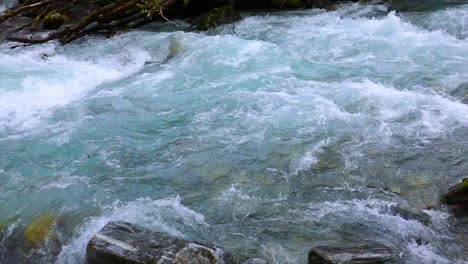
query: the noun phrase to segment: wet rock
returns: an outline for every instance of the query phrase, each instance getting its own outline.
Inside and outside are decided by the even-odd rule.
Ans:
[[[21,28],[30,24],[33,22],[33,19],[26,17],[14,17],[0,24],[0,43],[6,41],[6,37],[19,28]]]
[[[1,223],[0,221],[0,236],[3,234],[7,226],[6,223]]]
[[[420,246],[424,245],[428,245],[429,243],[429,242],[424,240],[420,238],[416,238],[415,240],[416,244]]]
[[[376,243],[370,243],[366,244],[362,244],[354,247],[344,247],[322,246],[314,247],[309,253],[308,264],[346,264],[369,263],[377,264],[382,263],[391,263],[397,259],[396,253],[389,247]]]
[[[313,170],[322,172],[337,169],[341,163],[341,156],[339,152],[331,147],[323,147],[323,151],[318,157],[318,161],[314,164],[312,168]]]
[[[461,204],[465,204],[468,203],[468,178],[465,178],[460,184],[450,189],[443,195],[442,199],[444,203],[451,205]]]
[[[396,194],[401,194],[402,192],[402,190],[400,186],[396,185],[392,185],[385,187],[384,190],[389,191]]]
[[[171,36],[169,43],[169,48],[168,46],[169,51],[167,56],[165,60],[164,59],[164,63],[168,63],[167,62],[175,57],[183,51],[183,46],[180,40],[180,39],[175,36]]]
[[[37,245],[46,240],[47,237],[51,234],[55,220],[55,217],[51,214],[47,213],[40,216],[29,223],[24,232],[24,237],[27,242],[33,245]]]
[[[460,100],[462,103],[467,104],[468,104],[468,81],[467,81],[457,85],[457,87],[450,91],[450,95]],[[463,36],[457,36],[457,38],[463,38]],[[457,163],[456,160],[455,162]]]
[[[448,190],[442,197],[442,202],[451,206],[455,216],[468,216],[468,178],[465,178],[460,184]]]
[[[403,207],[395,205],[390,207],[390,212],[395,215],[397,215],[406,220],[415,220],[425,225],[429,225],[431,222],[431,217],[423,211],[419,210],[403,208]]]
[[[57,257],[61,251],[62,246],[65,242],[62,235],[65,227],[61,219],[53,215],[46,213],[34,219],[25,225],[18,220],[14,220],[4,226],[3,232],[0,232],[0,263],[55,263]]]
[[[233,263],[229,256],[221,249],[215,246],[195,241],[189,241],[162,233],[153,232],[147,229],[129,223],[118,221],[120,222],[110,222],[97,234],[89,241],[87,248],[87,260],[88,264],[103,264],[107,263],[124,264],[147,264],[151,263],[178,264],[201,263],[214,264],[228,264]]]
[[[43,28],[49,30],[54,30],[59,28],[64,24],[65,20],[66,20],[64,16],[59,13],[55,12],[50,12],[43,20]]]
[[[197,29],[205,31],[211,28],[224,24],[233,22],[240,19],[240,15],[231,5],[227,5],[221,7],[215,8],[209,12],[202,16],[197,24]]]

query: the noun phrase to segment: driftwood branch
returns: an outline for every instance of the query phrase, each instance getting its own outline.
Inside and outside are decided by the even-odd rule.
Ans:
[[[46,0],[28,5],[22,6],[18,8],[11,10],[5,12],[4,14],[0,15],[0,24],[13,17],[24,12],[29,11],[33,9],[36,9],[45,5],[49,4],[53,2],[53,0]]]
[[[74,23],[69,24],[49,33],[47,36],[40,37],[13,35],[7,36],[8,40],[26,43],[35,44],[43,43],[52,40],[58,40],[63,43],[68,43],[83,36],[97,34],[110,35],[119,30],[123,29],[132,24],[131,27],[140,26],[150,22],[154,19],[161,18],[170,21],[164,14],[164,11],[169,9],[185,0],[153,0],[154,2],[146,0],[133,0],[129,1],[123,0],[108,1],[102,6],[100,6]],[[30,28],[32,32],[37,26],[38,21],[45,19],[48,12],[62,12],[68,9],[73,9],[72,6],[80,1],[50,0],[44,0],[42,1],[35,1],[6,12],[0,15],[0,24],[9,19],[16,16],[26,15],[27,12],[34,14],[35,20]],[[156,3],[159,11],[153,15],[143,10],[151,10]],[[63,6],[56,11],[54,5]]]

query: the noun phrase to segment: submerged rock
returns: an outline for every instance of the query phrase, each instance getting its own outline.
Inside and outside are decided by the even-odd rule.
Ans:
[[[442,202],[451,206],[456,216],[467,216],[468,214],[468,178],[465,178],[460,184],[448,190],[442,197]]]
[[[180,39],[175,36],[171,36],[170,40],[169,41],[168,54],[164,62],[165,63],[167,62],[175,57],[183,51],[183,46]]]
[[[376,243],[363,244],[353,247],[344,247],[322,246],[315,247],[309,252],[308,259],[308,264],[346,264],[369,263],[377,264],[382,263],[389,263],[394,262],[397,258],[396,253],[389,247]]]
[[[57,257],[61,251],[64,240],[62,234],[66,228],[62,219],[50,213],[45,213],[27,223],[23,223],[17,219],[13,219],[4,224],[3,232],[0,232],[0,263],[55,263]]]
[[[340,166],[341,162],[341,156],[339,152],[331,147],[324,147],[322,152],[318,157],[318,161],[312,166],[313,170],[322,172],[325,171],[334,170],[338,168]]]
[[[468,104],[468,87],[467,90],[464,92],[462,100],[463,103]]]
[[[397,205],[395,205],[390,207],[390,211],[393,215],[397,215],[406,220],[414,220],[419,222],[425,225],[429,225],[431,222],[431,217],[426,213],[420,210],[409,208],[405,208],[401,206]]]
[[[385,187],[384,190],[389,191],[396,194],[401,194],[402,192],[402,188],[400,186],[396,185],[392,185]]]
[[[196,27],[200,30],[206,31],[207,30],[223,24],[230,23],[240,19],[240,15],[231,5],[226,5],[221,7],[215,8],[201,17]]]
[[[33,245],[37,245],[46,240],[46,238],[52,233],[54,223],[56,219],[52,214],[47,213],[40,216],[29,223],[25,229],[24,233],[24,237],[26,241]]]
[[[132,264],[147,264],[151,263],[178,264],[201,263],[214,264],[228,264],[233,263],[228,255],[221,249],[215,246],[195,241],[189,241],[166,234],[162,233],[153,232],[149,230],[126,222],[119,221],[117,222],[110,222],[97,234],[89,241],[87,248],[87,260],[89,264],[103,264],[107,263]]]

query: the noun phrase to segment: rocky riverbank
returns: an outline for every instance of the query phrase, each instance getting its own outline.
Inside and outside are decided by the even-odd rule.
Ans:
[[[236,263],[232,258],[220,248],[212,245],[196,241],[190,241],[161,233],[152,232],[144,228],[125,222],[110,222],[97,234],[92,238],[87,247],[87,264],[106,264],[110,263],[123,264],[150,264],[154,263],[177,264],[232,264]],[[398,254],[393,249],[375,242],[368,241],[353,247],[336,247],[320,246],[310,250],[308,264],[326,264],[381,263],[395,263],[398,259]],[[262,264],[268,262],[259,258],[255,258],[246,261],[241,264]]]
[[[149,264],[154,263],[177,264],[229,264],[240,263],[221,248],[205,242],[191,241],[165,233],[155,232],[134,224],[121,221],[108,222],[88,243],[86,251],[87,264],[106,264],[110,263],[127,264]],[[10,251],[1,260],[13,263],[21,261],[54,262],[60,253],[62,245],[65,242],[61,236],[65,230],[64,220],[49,214],[45,214],[38,218],[22,229],[6,225],[0,226],[0,241],[8,234],[16,238],[8,243],[6,250]],[[403,252],[375,241],[363,241],[352,247],[342,247],[322,245],[311,249],[308,256],[308,264],[315,264],[399,263]],[[468,199],[467,178],[458,185],[447,191],[441,198],[442,204],[448,204],[457,219],[457,228],[466,229],[468,212]],[[395,214],[405,219],[417,221],[425,225],[429,224],[429,216],[422,212],[412,212],[399,206],[395,206],[391,209]],[[242,264],[265,264],[269,262],[260,258],[254,258],[242,262]],[[428,243],[423,240],[417,243]],[[38,248],[42,250],[34,250]]]
[[[236,263],[231,256],[217,246],[196,241],[190,241],[162,233],[157,233],[136,225],[124,222],[110,222],[91,239],[87,246],[87,263],[92,264],[105,264],[109,263],[128,264],[148,264],[155,263],[178,264],[232,264]],[[352,247],[318,246],[310,250],[308,257],[308,264],[347,264],[370,263],[377,264],[400,263],[401,253],[396,249],[374,241],[363,241]],[[468,178],[458,185],[447,191],[441,199],[442,203],[450,205],[456,217],[468,217]],[[429,224],[429,216],[422,212],[417,213],[409,211],[397,206],[391,209],[398,215],[404,218],[419,221],[423,224]],[[259,258],[243,261],[243,264],[263,264],[268,262]],[[466,225],[458,228],[467,229]],[[417,243],[429,243],[421,241]]]
[[[216,246],[195,241],[190,241],[160,233],[156,233],[141,227],[126,222],[110,222],[90,241],[87,247],[87,260],[89,264],[104,264],[108,263],[131,264],[145,264],[156,263],[179,264],[185,263],[190,264],[200,263],[221,264],[231,264],[236,263],[228,254]],[[346,264],[369,263],[377,264],[400,263],[399,259],[403,253],[398,250],[374,241],[364,241],[352,247],[318,246],[310,250],[308,257],[308,264]],[[463,182],[447,191],[441,199],[442,203],[450,205],[456,217],[468,217],[468,179],[464,179]],[[394,213],[406,219],[415,220],[427,225],[430,217],[422,212],[417,213],[408,211],[399,207],[393,207]],[[268,262],[259,258],[244,261],[243,264],[260,264]],[[466,225],[458,228],[467,229]],[[421,241],[417,243],[428,243]]]

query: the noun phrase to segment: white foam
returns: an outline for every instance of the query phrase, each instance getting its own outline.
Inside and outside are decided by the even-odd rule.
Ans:
[[[82,184],[88,184],[88,178],[75,176],[65,175],[65,176],[58,179],[54,181],[50,182],[45,185],[40,187],[42,189],[45,191],[49,189],[65,189],[71,186]]]
[[[7,70],[0,86],[0,128],[8,127],[12,129],[23,130],[35,127],[41,122],[43,118],[50,117],[55,109],[65,106],[87,95],[87,93],[103,83],[119,80],[143,68],[145,62],[150,58],[147,52],[137,49],[130,49],[112,56],[101,56],[97,62],[76,59],[55,52],[55,46],[51,44],[30,48],[14,54],[0,54],[0,68]],[[47,58],[43,58],[44,54],[49,54]],[[15,76],[9,81],[10,76]]]
[[[128,203],[116,202],[113,205],[105,207],[103,215],[89,219],[76,231],[76,235],[70,243],[64,246],[59,256],[57,263],[79,263],[84,259],[86,246],[89,240],[96,234],[110,221],[125,221],[143,226],[152,230],[166,232],[173,235],[183,237],[184,233],[178,229],[174,222],[180,222],[192,228],[208,226],[203,215],[192,210],[182,204],[179,195],[173,198],[154,200],[147,198],[142,198]]]
[[[2,3],[0,3],[0,13],[5,11],[8,8],[12,7],[17,4],[17,0],[2,0]]]
[[[418,245],[418,244],[414,242],[407,245],[412,255],[412,259],[414,262],[421,263],[425,263],[450,264],[454,263],[454,262],[435,253],[435,251],[434,247],[429,244],[425,245]]]
[[[423,12],[417,12],[403,15],[410,20],[419,24],[424,28],[430,30],[439,30],[457,37],[461,39],[466,39],[468,36],[468,5],[461,5],[456,7],[448,8],[429,13]]]
[[[241,219],[245,218],[254,213],[262,210],[262,207],[266,204],[274,204],[280,206],[283,202],[287,200],[287,197],[277,193],[276,197],[264,197],[256,196],[255,193],[247,193],[242,186],[236,184],[223,191],[217,199],[217,204],[218,210],[224,210],[222,214],[228,215],[233,218],[237,219]]]
[[[411,112],[421,111],[421,117],[416,124],[409,125],[414,127],[421,125],[427,133],[431,134],[436,136],[444,132],[447,127],[455,126],[458,124],[464,127],[468,127],[468,105],[450,99],[436,94],[424,94],[420,92],[404,90],[399,90],[395,88],[374,83],[367,80],[361,83],[347,83],[352,90],[372,100],[374,105],[380,109],[379,116],[383,121],[389,122]]]
[[[312,146],[310,150],[306,151],[303,156],[299,159],[293,162],[292,167],[293,175],[297,175],[300,171],[306,170],[308,169],[319,161],[317,157],[317,154],[319,154],[323,152],[323,147],[327,146],[329,142],[329,138],[325,140],[323,140]]]
[[[418,263],[451,263],[439,250],[439,239],[443,238],[447,232],[446,227],[447,214],[440,211],[425,211],[431,216],[431,223],[427,226],[416,220],[403,218],[390,209],[395,206],[401,206],[398,201],[385,200],[378,198],[339,200],[305,204],[291,208],[281,202],[288,198],[281,197],[277,198],[264,198],[243,192],[239,186],[233,186],[220,194],[218,207],[223,208],[227,206],[226,213],[231,213],[237,218],[242,218],[257,210],[256,208],[262,205],[271,207],[269,212],[286,210],[288,212],[275,216],[271,216],[264,221],[277,221],[281,222],[288,221],[303,222],[308,224],[319,223],[323,224],[328,221],[330,217],[339,224],[351,224],[360,223],[371,226],[376,229],[375,232],[386,232],[389,245],[393,243],[401,250],[406,260],[411,259]],[[297,262],[298,256],[283,248],[281,244],[266,240],[259,240],[262,253],[271,260],[280,262],[285,261]],[[361,188],[359,190],[345,189],[349,191],[368,192],[373,195],[379,195],[378,190]],[[335,190],[344,190],[341,188],[331,188]],[[416,243],[419,238],[422,242]],[[439,230],[439,226],[444,227]]]
[[[411,258],[417,261],[417,263],[451,263],[451,261],[440,255],[437,248],[431,243],[424,245],[416,244],[415,238],[423,239],[423,241],[430,241],[435,242],[437,237],[441,237],[441,234],[429,226],[426,226],[415,220],[407,220],[397,215],[390,214],[388,209],[392,206],[398,205],[397,203],[373,198],[368,199],[354,199],[347,201],[343,201],[325,202],[309,205],[310,211],[304,211],[304,218],[310,221],[319,221],[328,215],[347,215],[343,217],[344,221],[353,223],[362,221],[365,222],[373,222],[377,221],[383,227],[394,235],[400,237],[400,246],[404,245]]]

